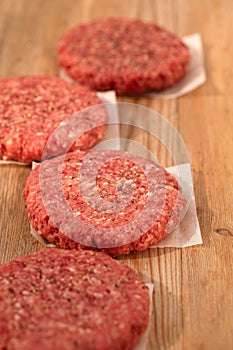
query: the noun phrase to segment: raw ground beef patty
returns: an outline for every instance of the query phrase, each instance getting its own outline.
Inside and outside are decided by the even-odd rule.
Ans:
[[[32,255],[22,257],[0,267],[0,349],[23,350],[71,350],[75,349],[86,350],[130,350],[136,345],[140,337],[147,327],[149,320],[149,297],[148,288],[140,278],[136,276],[133,270],[127,266],[116,261],[104,254],[91,251],[72,251],[56,249],[46,249]]]
[[[32,161],[40,161],[45,146],[51,134],[61,122],[69,118],[76,112],[101,103],[97,95],[85,87],[77,86],[70,84],[59,78],[51,77],[19,77],[17,78],[8,78],[0,80],[0,159],[9,160],[14,160],[29,163]],[[106,128],[107,117],[106,113],[94,113],[77,125],[81,132],[83,127],[87,127],[91,130],[81,136],[74,145],[74,148],[82,149],[86,149],[90,148],[97,143],[102,137]],[[62,150],[53,145],[53,149],[50,152],[50,156],[61,154]],[[94,127],[96,125],[100,126]]]
[[[34,229],[49,242],[65,249],[89,249],[100,250],[113,256],[130,253],[131,251],[144,250],[150,245],[155,243],[166,237],[176,226],[180,222],[186,203],[176,179],[164,169],[153,162],[122,151],[101,150],[91,150],[87,152],[81,151],[75,151],[67,154],[64,162],[64,157],[59,157],[43,162],[33,170],[27,180],[24,195],[27,213]]]
[[[87,23],[79,25],[69,31],[61,40],[58,47],[58,57],[60,65],[64,68],[68,75],[78,82],[82,84],[90,86],[92,89],[102,91],[114,89],[117,94],[137,94],[152,90],[161,90],[173,85],[185,75],[190,59],[190,55],[187,47],[178,37],[153,23],[145,23],[139,20],[132,20],[120,18],[111,18],[107,19],[100,19]]]

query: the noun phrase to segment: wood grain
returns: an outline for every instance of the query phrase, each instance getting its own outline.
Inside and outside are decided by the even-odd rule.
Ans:
[[[56,48],[58,40],[66,31],[77,23],[94,18],[109,16],[121,16],[155,21],[181,36],[197,32],[202,35],[205,53],[205,60],[208,77],[207,83],[190,94],[175,100],[161,100],[153,98],[119,98],[119,100],[135,103],[154,109],[166,117],[179,131],[187,144],[192,160],[197,209],[204,240],[203,246],[180,249],[169,248],[163,249],[149,249],[144,252],[121,258],[122,262],[130,265],[148,282],[154,282],[153,312],[148,345],[148,350],[162,349],[187,350],[231,350],[233,346],[233,261],[232,257],[233,245],[233,165],[232,161],[233,147],[233,104],[232,65],[233,49],[230,29],[232,20],[233,10],[232,0],[203,0],[201,3],[195,0],[97,0],[62,0],[58,1],[28,0],[0,0],[0,77],[32,74],[49,75],[58,75]],[[29,235],[29,224],[25,215],[22,194],[25,181],[30,171],[29,167],[10,165],[0,165],[1,218],[0,223],[0,258],[3,263],[24,254],[39,250],[42,246]],[[165,149],[145,133],[136,131],[131,127],[122,127],[120,136],[131,138],[153,150],[163,165],[169,164],[170,160]]]

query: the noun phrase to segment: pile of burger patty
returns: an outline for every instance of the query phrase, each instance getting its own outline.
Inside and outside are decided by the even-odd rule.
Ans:
[[[186,203],[180,187],[176,179],[158,164],[122,151],[99,151],[90,149],[102,140],[107,127],[108,117],[104,105],[93,90],[105,91],[112,89],[118,94],[137,94],[152,90],[160,90],[173,85],[185,75],[190,59],[189,50],[179,38],[153,23],[145,23],[141,21],[111,18],[79,25],[67,33],[59,44],[58,53],[59,63],[72,78],[82,85],[68,83],[57,77],[27,77],[7,78],[0,80],[0,159],[29,163],[43,160],[31,173],[27,180],[24,193],[27,213],[33,227],[40,236],[62,249],[46,249],[34,254],[22,257],[0,266],[0,350],[51,350],[55,349],[110,350],[131,350],[137,345],[149,322],[149,297],[148,288],[132,269],[110,257],[143,250],[169,235],[182,219]]]
[[[130,350],[136,345],[149,324],[149,297],[148,288],[145,284],[134,272],[131,268],[112,259],[107,255],[90,251],[75,251],[50,248],[28,256],[24,256],[0,267],[0,349],[24,350],[51,350],[56,349],[65,350],[69,349],[96,350]]]
[[[175,35],[160,27],[154,23],[120,18],[109,18],[105,19],[98,19],[84,24],[80,24],[69,31],[62,39],[59,44],[58,51],[59,63],[65,70],[68,75],[79,83],[100,91],[115,90],[117,94],[138,94],[153,90],[161,90],[173,85],[181,79],[187,71],[190,60],[190,54],[186,45]]]
[[[111,151],[90,150],[88,151],[73,151],[64,156],[57,157],[43,162],[32,171],[27,180],[24,195],[27,213],[34,229],[49,242],[65,249],[88,249],[99,250],[113,256],[125,254],[135,251],[142,250],[166,237],[179,223],[182,217],[186,203],[176,179],[163,168],[152,161],[121,151]]]

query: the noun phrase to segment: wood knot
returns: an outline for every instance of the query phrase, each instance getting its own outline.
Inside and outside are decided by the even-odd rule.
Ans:
[[[231,229],[227,228],[218,228],[214,231],[217,233],[221,235],[228,236],[233,236],[233,233]]]

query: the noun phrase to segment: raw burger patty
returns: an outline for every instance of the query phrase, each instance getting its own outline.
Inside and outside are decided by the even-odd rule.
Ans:
[[[142,250],[166,237],[177,225],[181,220],[185,205],[185,201],[178,184],[174,177],[161,167],[153,162],[122,151],[108,151],[92,150],[87,152],[81,151],[75,151],[67,154],[63,163],[63,156],[43,162],[33,170],[27,180],[24,195],[28,216],[34,229],[49,242],[65,249],[89,249],[100,250],[113,256],[130,253],[132,251]]]
[[[22,257],[0,267],[0,349],[23,350],[70,350],[74,349],[87,350],[124,350],[133,349],[142,334],[148,326],[149,316],[149,299],[148,288],[140,278],[136,276],[133,270],[104,254],[91,251],[68,251],[53,248],[44,250],[32,255]]]
[[[85,24],[81,24],[70,30],[63,38],[60,42],[58,48],[58,57],[60,65],[64,68],[68,75],[78,82],[82,84],[90,86],[92,89],[102,91],[114,89],[118,94],[134,94],[141,93],[152,90],[161,90],[173,85],[185,75],[190,59],[190,55],[187,47],[178,37],[153,23],[145,23],[139,20],[132,20],[120,18],[110,18],[95,20]]]
[[[76,112],[101,102],[95,93],[91,92],[88,88],[72,85],[59,78],[51,77],[19,77],[17,78],[9,78],[0,80],[0,159],[21,161],[22,162],[40,161],[45,146],[49,137],[59,124],[71,116]],[[80,125],[80,132],[84,124],[93,129],[80,137],[73,148],[86,149],[90,148],[98,142],[103,136],[106,126],[104,125],[94,128],[94,125],[104,124],[108,121],[105,113],[96,113]],[[55,146],[49,155],[56,155],[63,152]]]

